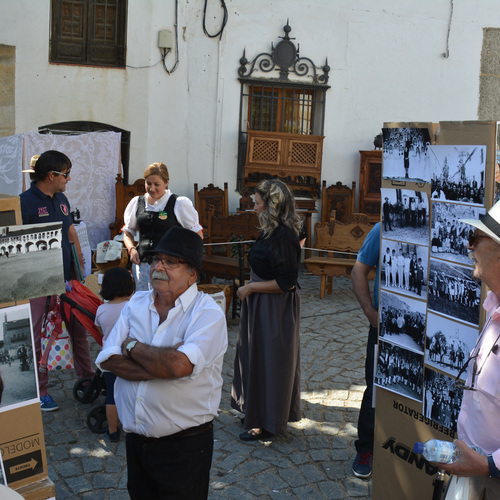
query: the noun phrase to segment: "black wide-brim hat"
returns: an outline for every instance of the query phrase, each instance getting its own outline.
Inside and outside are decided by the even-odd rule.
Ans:
[[[154,249],[145,251],[145,255],[153,255],[159,253],[166,254],[173,257],[177,257],[185,261],[198,270],[199,278],[204,281],[205,275],[201,268],[202,264],[203,246],[202,238],[196,233],[180,226],[174,226],[168,230]]]

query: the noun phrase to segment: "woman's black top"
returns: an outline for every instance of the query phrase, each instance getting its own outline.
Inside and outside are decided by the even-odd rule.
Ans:
[[[297,235],[293,230],[280,224],[269,237],[265,238],[263,234],[259,236],[252,248],[249,255],[249,263],[254,273],[264,280],[271,280],[276,279],[278,285],[283,291],[287,291],[296,286],[298,277],[298,267],[301,253],[301,249]]]
[[[149,211],[145,210],[145,201],[144,196],[140,196],[138,200],[136,216],[140,234],[140,239],[137,248],[141,261],[145,260],[144,252],[155,248],[164,234],[172,227],[176,225],[180,226],[174,212],[174,205],[178,196],[171,194],[166,205],[164,210],[159,212]]]

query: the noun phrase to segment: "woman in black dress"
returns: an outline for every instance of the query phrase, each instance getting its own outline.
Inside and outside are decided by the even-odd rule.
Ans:
[[[249,442],[285,432],[288,423],[301,420],[300,397],[300,343],[299,334],[300,312],[300,297],[297,284],[298,267],[304,235],[300,234],[302,222],[295,210],[295,201],[288,187],[280,180],[265,180],[257,186],[255,196],[255,210],[258,214],[262,232],[250,251],[249,260],[252,269],[250,282],[238,289],[237,293],[242,302],[239,333],[236,350],[231,406],[245,414],[244,425],[246,431],[240,434],[240,439]]]

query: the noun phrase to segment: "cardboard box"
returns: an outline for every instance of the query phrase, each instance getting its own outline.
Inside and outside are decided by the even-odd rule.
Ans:
[[[7,484],[10,488],[15,489],[28,484],[41,481],[48,478],[42,418],[39,402],[5,411],[0,414],[1,421],[0,432],[0,446]]]
[[[15,491],[24,497],[25,500],[50,500],[55,499],[55,486],[53,482],[47,477],[46,479],[20,487]]]
[[[22,225],[20,201],[20,197],[0,193],[0,226]]]

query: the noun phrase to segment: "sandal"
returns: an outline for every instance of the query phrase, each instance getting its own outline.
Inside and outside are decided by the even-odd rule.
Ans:
[[[245,441],[254,441],[274,437],[274,434],[271,433],[263,429],[251,429],[249,430],[244,432],[239,435],[240,440]]]

